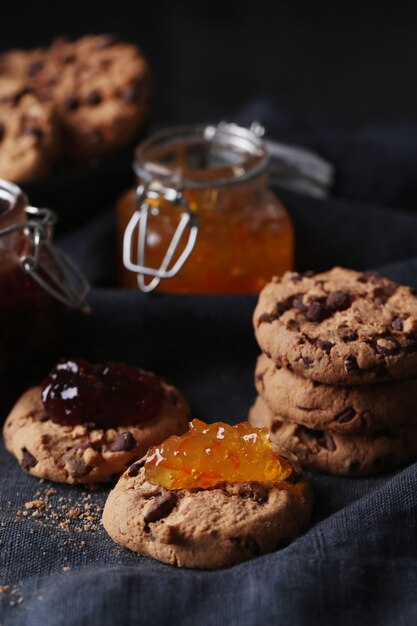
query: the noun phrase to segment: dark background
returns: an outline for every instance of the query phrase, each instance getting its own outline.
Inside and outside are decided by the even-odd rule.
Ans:
[[[152,66],[155,80],[153,122],[158,125],[226,117],[248,124],[252,116],[264,115],[273,136],[312,147],[335,164],[336,182],[330,198],[314,200],[286,190],[282,196],[295,224],[298,269],[322,269],[338,264],[359,269],[376,269],[400,282],[417,287],[417,151],[416,10],[411,3],[234,2],[125,2],[23,2],[4,0],[0,6],[1,48],[44,45],[59,34],[75,37],[91,32],[112,32],[141,45]],[[36,524],[36,518],[16,517],[16,512],[35,497],[39,482],[21,471],[13,456],[5,453],[0,442],[0,584],[8,583],[12,592],[0,594],[0,622],[9,626],[66,626],[130,624],[193,626],[346,625],[408,626],[417,623],[417,537],[414,524],[417,517],[416,464],[396,473],[365,479],[312,476],[316,501],[313,528],[286,548],[229,570],[207,573],[175,569],[134,554],[114,544],[100,526],[94,534],[73,532],[74,546],[57,526]],[[256,298],[145,296],[139,292],[105,288],[114,247],[113,210],[99,215],[98,210],[112,205],[109,196],[101,207],[94,178],[88,196],[85,177],[49,180],[46,187],[62,205],[75,187],[79,199],[59,215],[61,225],[70,216],[76,229],[59,242],[98,287],[91,294],[92,316],[71,315],[67,325],[67,345],[72,353],[95,361],[123,359],[169,377],[189,397],[194,414],[212,420],[241,421],[255,395],[252,380],[256,348],[250,320]],[[89,224],[80,225],[80,198],[94,201],[97,214]],[[56,500],[82,501],[82,491],[57,485]],[[91,496],[100,508],[107,493],[99,490]]]
[[[75,37],[91,32],[112,32],[141,45],[153,68],[155,80],[154,122],[166,124],[232,115],[245,102],[256,97],[273,98],[280,106],[301,113],[316,114],[343,122],[413,120],[417,113],[417,90],[416,71],[417,49],[416,24],[417,10],[415,3],[395,2],[302,2],[298,0],[272,2],[252,1],[168,2],[158,1],[136,2],[121,0],[110,2],[8,2],[4,0],[0,10],[1,48],[42,46],[59,34]]]

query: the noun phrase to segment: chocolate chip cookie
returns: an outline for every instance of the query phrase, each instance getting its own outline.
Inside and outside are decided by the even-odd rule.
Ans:
[[[392,379],[408,378],[417,375],[417,298],[412,289],[397,284],[372,272],[361,273],[337,267],[329,271],[317,274],[302,274],[287,272],[281,278],[276,277],[262,290],[253,318],[257,340],[263,352],[279,365],[286,367],[298,375],[324,383],[339,385],[357,385]]]
[[[58,148],[58,133],[55,115],[52,107],[47,103],[41,102],[39,98],[29,91],[23,82],[10,78],[0,76],[0,177],[16,182],[26,181],[46,174],[50,171]]]
[[[255,373],[255,387],[274,413],[312,429],[324,429],[345,434],[386,429],[392,430],[404,424],[417,423],[417,378],[394,381],[369,385],[344,386],[328,385],[298,376],[284,367],[277,366],[273,361],[262,354],[257,361]]]
[[[108,498],[103,512],[103,525],[113,540],[135,552],[181,567],[207,569],[224,568],[273,551],[286,544],[307,529],[310,521],[312,505],[312,492],[306,480],[300,477],[278,483],[224,483],[208,489],[191,489],[169,490],[146,481],[143,468],[134,463],[122,476]]]
[[[305,469],[343,476],[365,476],[393,470],[408,463],[417,457],[417,425],[399,428],[394,431],[382,430],[367,434],[354,434],[347,436],[327,430],[311,429],[296,423],[283,420],[282,416],[275,414],[259,395],[249,414],[249,420],[252,425],[259,427],[265,426],[270,429],[270,439],[273,447],[281,451],[285,448],[294,454]]]
[[[15,50],[0,56],[0,72],[20,78],[30,90],[54,107],[59,121],[62,134],[61,148],[67,160],[80,163],[91,161],[125,145],[132,141],[142,126],[147,114],[150,86],[148,65],[137,47],[120,41],[112,35],[85,36],[77,41],[57,40],[48,48],[25,51]]]
[[[42,387],[34,387],[23,394],[9,415],[4,425],[3,434],[6,447],[18,460],[24,470],[35,477],[71,484],[82,483],[89,484],[113,481],[132,463],[143,456],[151,445],[155,445],[171,435],[187,432],[189,420],[189,406],[182,396],[172,385],[162,382],[162,397],[158,412],[154,416],[139,424],[123,425],[107,428],[99,428],[92,422],[69,425],[54,422],[49,418],[42,400]]]

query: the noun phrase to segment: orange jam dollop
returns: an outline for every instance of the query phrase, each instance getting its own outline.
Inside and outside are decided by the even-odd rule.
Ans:
[[[250,481],[265,482],[281,482],[292,474],[292,467],[288,462],[275,454],[270,443],[268,429],[264,428],[256,428],[245,422],[233,426],[219,422],[209,425],[195,418],[190,424],[189,431],[181,436],[172,436],[159,445],[149,449],[145,465],[145,476],[148,481],[168,489],[207,488],[223,482],[238,483]]]

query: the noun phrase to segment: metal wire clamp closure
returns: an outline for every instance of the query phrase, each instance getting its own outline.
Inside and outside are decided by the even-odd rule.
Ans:
[[[19,262],[21,269],[30,276],[50,295],[69,307],[86,312],[91,311],[86,301],[90,286],[87,280],[68,256],[54,246],[51,241],[53,226],[56,221],[56,214],[48,209],[42,209],[27,205],[24,209],[29,221],[15,224],[0,230],[0,237],[8,235],[14,232],[21,231],[26,235],[32,247],[31,252],[20,257]]]
[[[125,230],[123,242],[123,263],[128,270],[137,273],[138,286],[143,292],[148,293],[154,290],[162,279],[173,277],[178,273],[189,257],[194,248],[198,233],[197,215],[191,211],[188,203],[180,190],[168,187],[163,187],[152,189],[145,185],[139,185],[136,193],[138,209],[132,216]],[[147,200],[157,200],[164,199],[169,202],[183,207],[178,224],[159,268],[152,268],[145,265],[145,257],[148,219],[149,215],[156,216],[160,214],[160,210],[150,204]],[[172,262],[187,228],[189,229],[188,239],[175,262]],[[137,228],[137,264],[132,259],[133,236]],[[153,277],[149,283],[145,283],[145,276]]]

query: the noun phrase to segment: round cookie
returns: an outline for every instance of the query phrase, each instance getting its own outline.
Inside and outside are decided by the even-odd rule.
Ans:
[[[19,77],[44,100],[54,103],[63,135],[62,147],[68,160],[79,163],[91,161],[125,145],[132,141],[142,126],[147,114],[150,86],[148,65],[137,47],[120,41],[112,35],[85,36],[77,41],[57,40],[48,48],[25,51],[17,50],[4,54],[0,59],[0,67],[3,72]]]
[[[261,355],[258,359],[255,372],[255,384],[257,391],[275,414],[313,429],[326,429],[336,432],[345,433],[373,431],[381,429],[394,429],[399,426],[417,422],[417,378],[407,379],[369,385],[343,386],[331,386],[298,376],[283,367],[279,367],[265,355]]]
[[[253,317],[256,337],[261,349],[279,365],[287,367],[299,375],[328,384],[356,385],[391,379],[407,378],[417,375],[417,297],[410,288],[398,285],[374,273],[369,272],[361,273],[337,267],[329,271],[318,274],[301,274],[288,272],[279,278],[275,277],[261,292]]]
[[[187,431],[189,424],[189,407],[182,395],[172,386],[162,382],[163,396],[159,411],[155,416],[139,425],[125,426],[106,429],[95,428],[93,424],[70,426],[60,424],[48,419],[41,397],[41,387],[34,387],[25,392],[13,408],[4,425],[3,434],[6,447],[19,461],[24,470],[35,477],[71,484],[81,483],[88,484],[115,481],[124,470],[138,459],[144,456],[150,446],[157,444],[173,434],[179,435]]]
[[[0,177],[16,182],[26,181],[39,176],[46,175],[51,169],[58,145],[58,133],[55,116],[51,105],[40,101],[34,94],[29,92],[25,85],[20,81],[0,76]]]
[[[125,472],[109,495],[103,513],[103,525],[113,540],[134,551],[180,567],[207,569],[225,568],[275,550],[287,543],[306,530],[310,521],[312,505],[312,492],[306,480],[298,477],[293,484],[289,479],[280,483],[258,483],[254,482],[229,484],[225,483],[209,489],[193,489],[169,490],[146,481],[143,470],[138,462]]]
[[[305,469],[341,476],[365,476],[389,471],[406,464],[417,457],[417,425],[392,431],[376,431],[371,435],[343,435],[325,430],[313,430],[292,422],[286,421],[274,413],[259,395],[249,413],[249,422],[253,425],[259,427],[265,426],[270,429],[270,440],[275,450],[288,450],[294,454]]]

